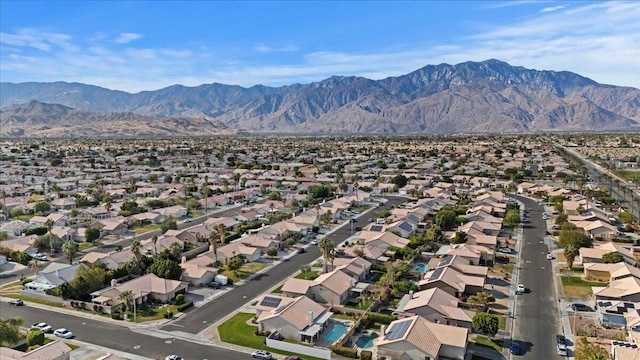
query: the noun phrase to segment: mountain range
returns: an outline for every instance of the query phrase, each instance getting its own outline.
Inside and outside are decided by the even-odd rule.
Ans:
[[[191,87],[175,85],[154,91],[145,91],[133,94],[79,83],[0,83],[0,136],[79,136],[83,137],[201,135],[232,134],[245,131],[256,133],[268,132],[289,133],[476,133],[508,132],[640,130],[640,89],[605,85],[571,72],[542,71],[513,66],[494,59],[481,62],[429,65],[405,75],[376,80],[352,76],[334,76],[318,82],[277,87],[257,85],[249,88],[215,83]]]

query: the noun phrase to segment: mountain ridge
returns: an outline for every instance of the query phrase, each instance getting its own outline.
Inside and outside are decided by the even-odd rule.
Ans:
[[[131,93],[78,83],[0,83],[0,105],[6,114],[6,106],[35,100],[93,112],[102,112],[108,122],[111,113],[124,113],[134,120],[139,116],[157,119],[176,117],[213,119],[221,126],[258,132],[384,133],[432,132],[436,133],[471,132],[592,131],[634,129],[640,122],[640,89],[600,84],[589,78],[567,71],[537,70],[511,65],[499,60],[491,59],[481,62],[465,62],[453,65],[446,64],[428,65],[404,75],[375,80],[357,76],[333,76],[316,82],[275,87],[259,85],[248,87],[215,83],[190,87],[177,84],[157,90]]]

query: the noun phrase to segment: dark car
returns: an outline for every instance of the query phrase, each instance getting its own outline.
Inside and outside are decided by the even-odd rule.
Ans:
[[[305,253],[306,252],[305,248],[299,248],[298,253]]]
[[[218,289],[221,287],[220,284],[219,284],[215,282],[211,282],[206,285],[211,288]]]
[[[521,351],[519,343],[513,340],[509,349],[510,353],[514,355],[520,355]]]
[[[592,312],[596,311],[592,308],[584,304],[576,303],[575,303],[571,305],[571,309],[574,311],[588,312]]]
[[[362,231],[362,227],[359,226],[355,228],[355,231]]]
[[[23,306],[24,304],[25,303],[21,300],[19,299],[15,299],[8,302],[12,305],[17,306]]]

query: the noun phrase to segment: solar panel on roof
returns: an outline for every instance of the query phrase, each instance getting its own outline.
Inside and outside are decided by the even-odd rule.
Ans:
[[[279,305],[282,300],[283,299],[271,297],[264,297],[260,304],[260,306],[271,307],[275,308],[276,307]]]
[[[403,321],[397,322],[393,324],[383,338],[386,340],[395,340],[404,337],[409,327],[413,320],[414,319],[408,319]]]
[[[442,271],[445,269],[443,268],[436,268],[432,274],[429,279],[430,281],[438,279],[441,275]]]
[[[383,227],[379,225],[375,225],[370,227],[371,231],[380,232],[382,231]]]

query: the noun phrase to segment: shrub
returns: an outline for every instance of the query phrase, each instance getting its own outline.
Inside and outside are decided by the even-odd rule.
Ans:
[[[43,345],[45,340],[45,336],[43,331],[38,329],[34,329],[36,330],[31,330],[27,333],[26,338],[26,342],[28,346],[41,345]]]
[[[397,319],[393,316],[379,313],[369,313],[367,316],[368,321],[370,321],[374,323],[377,322],[379,323],[388,325],[388,324]]]
[[[177,311],[181,312],[193,306],[193,303],[191,302],[187,302],[182,304],[176,307]]]
[[[363,360],[372,360],[372,352],[367,350],[362,350],[360,355],[360,359]]]
[[[340,346],[331,346],[331,348],[332,352],[345,357],[357,359],[358,357],[357,353],[357,349]]]
[[[121,313],[117,312],[115,312],[111,314],[111,318],[117,320],[122,320],[122,317]]]
[[[182,294],[178,294],[175,299],[175,303],[176,305],[180,305],[184,303],[185,299],[185,296]]]
[[[169,319],[171,319],[173,316],[173,312],[169,311],[168,312],[164,314],[164,318]]]
[[[33,281],[33,280],[29,278],[26,278],[21,280],[21,285],[23,285],[23,286]]]
[[[233,285],[233,280],[232,278],[228,278],[227,283],[228,286]]]

